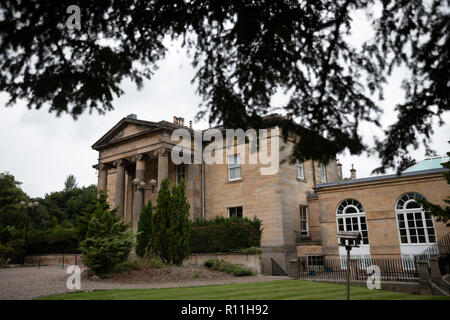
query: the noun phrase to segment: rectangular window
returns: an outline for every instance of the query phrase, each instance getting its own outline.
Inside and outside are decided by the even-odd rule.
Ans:
[[[179,165],[176,165],[176,184],[179,184],[183,179],[185,182],[185,168],[183,164]]]
[[[243,217],[243,207],[241,206],[237,207],[232,207],[228,208],[228,216],[229,218],[234,217]]]
[[[327,182],[326,175],[326,168],[324,164],[322,163],[320,163],[320,177],[321,183],[325,183]]]
[[[309,235],[308,216],[308,207],[303,205],[300,205],[300,234],[303,236],[307,236]]]
[[[241,178],[241,172],[240,157],[239,153],[234,155],[228,156],[227,160],[228,166],[228,179],[229,181],[242,179]]]
[[[316,268],[319,269],[323,269],[324,265],[324,256],[322,255],[307,255],[307,263],[308,267]]]
[[[397,214],[397,220],[400,238],[400,242],[403,244],[410,244],[423,243],[421,244],[433,243],[436,241],[433,223],[429,214],[422,211],[410,211],[412,212],[400,213]]]
[[[369,244],[368,232],[367,227],[366,218],[363,216],[358,216],[356,217],[350,217],[340,218],[340,216],[337,220],[338,226],[338,230],[341,231],[360,231],[362,236],[362,244],[367,245]]]
[[[297,161],[297,178],[300,179],[304,179],[304,169],[303,162],[301,162]]]

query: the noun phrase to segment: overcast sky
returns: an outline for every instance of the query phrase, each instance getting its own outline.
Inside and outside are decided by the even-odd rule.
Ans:
[[[97,183],[96,170],[91,167],[97,163],[98,153],[91,149],[91,145],[120,120],[131,113],[136,113],[139,119],[154,121],[166,120],[171,121],[174,115],[184,117],[186,123],[194,118],[197,112],[200,99],[195,93],[196,86],[191,84],[194,73],[186,53],[175,43],[153,78],[145,82],[142,90],[138,91],[133,83],[123,82],[124,95],[114,101],[114,110],[102,116],[87,113],[81,116],[75,121],[70,116],[64,115],[58,118],[45,110],[28,110],[25,103],[21,101],[11,108],[4,107],[8,97],[6,93],[0,93],[0,172],[9,172],[23,183],[22,189],[32,197],[43,196],[49,192],[62,190],[66,176],[74,173],[79,186]],[[381,104],[384,109],[382,124],[386,127],[395,121],[394,105],[402,101],[403,93],[400,87],[404,72],[397,70],[391,78],[385,90],[385,99]],[[345,153],[337,156],[343,165],[344,176],[348,176],[352,162],[359,178],[369,176],[371,171],[379,165],[379,159],[373,156],[351,156]],[[443,116],[447,124],[442,127],[436,127],[432,145],[439,154],[443,154],[449,150],[450,114]],[[357,45],[370,36],[365,13],[355,15],[352,42]],[[381,130],[370,126],[364,126],[361,131],[367,143],[371,144],[375,135],[380,135]],[[411,156],[418,160],[424,158],[424,148],[411,151]],[[194,129],[206,129],[208,125],[206,119],[198,123],[194,122]],[[277,97],[281,102],[284,97]]]

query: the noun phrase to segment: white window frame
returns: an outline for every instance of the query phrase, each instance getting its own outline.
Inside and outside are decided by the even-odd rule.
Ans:
[[[316,254],[312,254],[310,255],[306,255],[306,263],[309,269],[322,270],[324,269],[325,265],[325,257],[324,255]],[[319,258],[319,256],[322,261],[322,264],[310,264],[310,260],[318,259]]]
[[[305,180],[303,179],[305,179],[304,170],[304,166],[303,162],[301,162],[297,160],[296,166],[297,170],[297,179]]]
[[[304,205],[300,205],[299,207],[300,213],[300,235],[303,236],[309,236],[309,215],[308,206]],[[305,222],[306,228],[307,229],[303,229],[302,224],[303,220]],[[303,219],[302,212],[303,214],[302,209],[304,209],[305,217],[305,219]]]
[[[237,206],[235,207],[229,207],[227,208],[228,218],[231,218],[231,212],[230,214],[231,209],[234,209],[241,208],[242,214],[241,218],[242,216],[243,218],[243,206]],[[237,215],[236,213],[236,217],[240,217]]]
[[[240,162],[240,154],[236,154],[232,155],[229,155],[227,158],[227,165],[228,177],[228,181],[232,181],[241,180],[242,178],[242,170]],[[239,177],[233,178],[231,178],[230,171],[232,169],[237,169],[235,168],[239,168]],[[230,159],[233,159],[231,162]]]
[[[407,246],[428,245],[435,244],[437,240],[437,236],[434,221],[434,217],[428,213],[431,221],[432,226],[427,226],[426,221],[426,214],[425,210],[421,207],[417,208],[406,209],[409,202],[416,202],[415,199],[424,197],[414,192],[412,192],[401,195],[396,203],[395,208],[395,212],[397,225],[397,229],[399,238],[399,242],[401,246]],[[419,242],[419,236],[418,229],[423,229],[425,240],[425,242]],[[411,242],[411,230],[414,229],[416,233],[417,242]],[[412,214],[413,219],[414,227],[410,227],[408,221],[408,214]],[[416,217],[416,213],[420,213],[420,220],[422,224],[422,227],[417,227],[417,221],[419,221]],[[427,230],[432,228],[433,231],[434,242],[430,241],[430,235]],[[405,243],[402,242],[402,237],[405,237],[405,235],[401,235],[401,230],[406,230],[406,237],[407,242]],[[400,222],[404,223],[404,227],[400,228]],[[403,221],[398,218],[401,216],[403,217]],[[405,198],[409,198],[409,199],[405,201]]]
[[[356,224],[358,228],[357,232],[361,232],[363,239],[367,238],[367,243],[364,244],[362,240],[360,246],[360,247],[369,246],[370,244],[369,236],[368,231],[368,223],[366,213],[363,205],[358,201],[354,199],[346,199],[341,201],[338,206],[336,210],[336,226],[338,232],[343,231],[355,231],[353,229],[354,223],[353,219],[356,218]],[[347,223],[346,219],[350,219],[350,225],[352,226],[352,230],[347,230]],[[356,213],[345,213],[349,207],[356,210]],[[339,225],[340,227],[339,220],[342,219],[343,230],[339,230]],[[367,237],[363,237],[363,232],[367,232]],[[365,229],[362,228],[362,224],[365,224]],[[362,218],[364,218],[364,222],[361,222]]]
[[[180,180],[180,176],[181,174],[183,179],[186,183],[185,176],[185,168],[184,164],[180,164],[175,166],[176,170],[176,184],[178,184],[182,181]]]
[[[326,166],[322,163],[320,163],[320,175],[321,183],[325,183],[327,182],[326,171]]]

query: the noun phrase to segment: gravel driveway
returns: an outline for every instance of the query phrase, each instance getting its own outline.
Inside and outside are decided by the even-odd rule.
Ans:
[[[0,268],[0,300],[34,299],[43,296],[65,293],[75,291],[67,289],[65,284],[67,279],[70,275],[66,274],[66,270],[59,267],[21,267],[17,268]],[[97,281],[87,280],[82,277],[81,286],[81,291],[116,289],[131,289],[162,288],[183,287],[242,283],[268,281],[290,279],[289,277],[269,276],[260,275],[256,277],[237,277],[202,280],[198,279],[192,279],[175,282],[151,283],[127,283],[113,282],[109,280],[101,280]]]

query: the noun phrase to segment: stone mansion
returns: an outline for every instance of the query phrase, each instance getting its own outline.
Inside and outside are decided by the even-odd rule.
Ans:
[[[158,186],[166,176],[172,184],[184,179],[192,219],[202,218],[211,219],[217,216],[232,216],[259,217],[263,222],[262,244],[262,268],[265,273],[272,274],[274,262],[289,274],[291,262],[300,257],[308,257],[309,263],[317,263],[323,255],[338,257],[343,254],[336,238],[337,231],[361,231],[363,238],[362,246],[352,251],[353,258],[364,257],[397,257],[418,254],[450,231],[442,222],[438,222],[421,209],[413,199],[424,197],[434,203],[443,204],[443,200],[449,195],[450,189],[442,175],[444,171],[440,164],[445,158],[427,160],[399,175],[388,175],[356,179],[356,170],[352,169],[350,180],[343,180],[341,166],[336,160],[325,164],[310,160],[303,163],[291,164],[286,160],[292,151],[292,141],[284,142],[281,137],[271,137],[279,140],[280,164],[276,174],[260,175],[260,164],[252,164],[247,161],[228,162],[225,158],[222,164],[211,164],[199,163],[175,165],[171,160],[170,153],[177,143],[170,140],[173,130],[184,128],[195,134],[191,121],[186,127],[183,118],[174,117],[173,122],[163,121],[156,122],[140,120],[133,114],[121,120],[93,144],[92,148],[99,152],[98,164],[94,166],[98,171],[98,189],[106,192],[111,206],[117,207],[125,222],[130,223],[135,231],[143,203],[149,200],[156,204]],[[136,178],[145,183],[144,191],[138,192],[132,181]],[[244,157],[248,157],[250,152],[245,152]],[[248,143],[243,147],[248,151]]]

